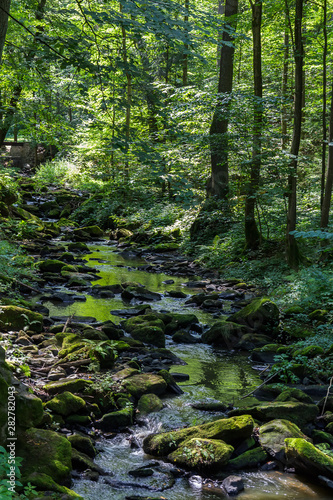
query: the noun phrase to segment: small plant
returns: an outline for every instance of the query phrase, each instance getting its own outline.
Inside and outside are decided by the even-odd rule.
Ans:
[[[21,477],[20,467],[23,459],[19,457],[12,458],[11,456],[4,447],[0,446],[0,496],[1,500],[12,500],[17,499],[24,500],[28,500],[32,498],[32,496],[37,496],[38,494],[34,486],[29,483],[23,487],[22,483],[19,480]],[[9,478],[11,475],[15,476],[14,485]],[[16,487],[20,489],[21,493],[16,493]]]

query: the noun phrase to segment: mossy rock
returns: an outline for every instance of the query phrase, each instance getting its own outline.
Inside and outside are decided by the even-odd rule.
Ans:
[[[132,333],[136,329],[140,327],[146,327],[150,326],[160,328],[164,333],[165,327],[164,322],[160,319],[157,318],[155,314],[148,313],[144,315],[136,316],[123,321],[120,324],[123,329],[128,333]]]
[[[275,361],[275,357],[277,354],[278,350],[281,346],[278,344],[267,344],[261,347],[254,348],[251,353],[251,360],[254,361],[262,362],[267,363],[272,363]]]
[[[80,411],[86,406],[86,402],[82,398],[71,393],[71,392],[66,391],[56,396],[45,404],[45,408],[46,408],[56,413],[65,417],[69,415]]]
[[[91,423],[91,418],[89,415],[85,415],[73,414],[66,417],[66,424],[75,425],[85,426],[89,426]]]
[[[229,412],[229,416],[247,415],[251,415],[253,418],[262,422],[266,422],[275,419],[281,419],[288,420],[302,428],[302,427],[316,418],[319,412],[318,406],[313,404],[308,404],[292,401],[282,402],[265,403],[243,408],[236,409]]]
[[[142,326],[136,328],[132,330],[131,335],[135,340],[138,340],[146,344],[149,344],[158,347],[165,347],[165,337],[164,333],[162,329],[156,326]]]
[[[291,317],[294,315],[300,314],[304,314],[304,309],[303,307],[298,305],[295,305],[288,308],[283,312],[285,317]]]
[[[159,397],[157,395],[153,394],[145,394],[140,397],[140,398],[138,402],[137,408],[140,414],[142,415],[146,415],[155,412],[160,411],[163,407],[163,403]]]
[[[73,231],[74,236],[77,236],[81,238],[86,238],[86,235],[93,238],[98,238],[103,237],[104,233],[103,230],[96,225],[91,225],[93,226],[87,226],[75,229]]]
[[[243,469],[256,468],[261,464],[267,461],[268,457],[267,453],[266,453],[262,448],[258,447],[247,451],[235,458],[231,460],[228,464],[230,468],[238,470]]]
[[[77,378],[79,379],[64,378],[66,379],[61,379],[57,381],[46,384],[43,388],[47,393],[52,394],[58,394],[67,391],[74,393],[82,392],[94,383],[88,380]]]
[[[151,373],[135,374],[123,381],[122,387],[129,393],[137,399],[139,399],[143,394],[147,394],[151,393],[153,394],[160,395],[164,393],[167,388],[167,384],[163,377]]]
[[[86,243],[82,242],[73,242],[68,244],[68,250],[71,251],[88,252],[90,251],[89,248]]]
[[[308,314],[310,320],[315,321],[326,322],[328,317],[328,311],[326,310],[317,309]]]
[[[189,468],[201,471],[206,469],[213,470],[226,465],[234,450],[232,446],[227,444],[221,440],[208,439],[202,438],[193,438],[188,440],[173,452],[168,455],[168,460],[177,466]]]
[[[65,495],[67,499],[84,500],[81,496],[72,490],[55,482],[49,475],[43,473],[37,472],[33,472],[27,476],[24,476],[22,480],[25,485],[29,483],[34,486],[39,491],[55,492],[61,495],[56,498],[61,498]]]
[[[294,324],[296,325],[286,325],[284,328],[284,332],[291,340],[294,339],[305,339],[310,337],[314,335],[314,331],[310,328],[306,326],[302,325]]]
[[[241,415],[243,416],[216,420],[216,421],[179,430],[158,434],[153,434],[146,437],[143,442],[143,448],[146,453],[157,456],[165,456],[171,453],[188,440],[194,438],[198,438],[220,440],[224,441],[228,444],[234,445],[239,443],[248,438],[252,435],[254,424],[253,418],[249,415]]]
[[[37,426],[41,424],[43,417],[43,405],[41,399],[35,395],[28,392],[27,387],[22,385],[17,389],[16,400],[16,422],[18,427],[23,428],[27,428]]]
[[[325,431],[315,429],[314,431],[313,429],[312,437],[314,444],[321,443],[327,443],[331,446],[333,446],[333,435],[327,432],[323,432]]]
[[[170,335],[176,333],[176,331],[192,327],[191,325],[199,323],[197,316],[193,314],[191,314],[169,313],[169,318],[171,315],[172,319],[166,325],[165,330],[165,334]]]
[[[72,448],[71,457],[72,463],[72,467],[76,470],[80,472],[82,472],[88,469],[99,473],[100,474],[104,474],[104,470],[96,464],[93,461],[89,456],[82,452],[74,448]]]
[[[320,475],[324,476],[330,479],[333,479],[333,458],[332,458],[321,451],[312,444],[304,439],[298,438],[287,438],[285,441],[285,452],[288,466],[295,468],[296,472],[306,475],[307,477],[312,476],[318,477]]]
[[[285,402],[286,401],[298,401],[303,403],[314,404],[314,400],[308,395],[306,393],[299,389],[293,388],[289,388],[282,390],[282,392],[276,397],[275,401]]]
[[[275,330],[279,322],[279,310],[275,303],[274,303],[267,298],[256,298],[252,302],[236,313],[228,317],[228,321],[249,327],[254,330],[266,333],[272,337],[275,337]]]
[[[39,268],[42,273],[57,273],[61,272],[62,269],[67,266],[63,261],[54,259],[46,259],[48,260],[40,261],[39,264]]]
[[[295,424],[287,420],[281,419],[275,419],[265,424],[260,427],[259,440],[261,447],[272,457],[280,461],[284,461],[285,449],[285,438],[297,438],[308,439]]]
[[[130,426],[133,424],[133,408],[125,408],[120,410],[105,414],[101,419],[95,422],[95,426],[105,431],[111,431]]]
[[[43,316],[40,314],[21,307],[10,305],[5,306],[1,306],[0,311],[0,331],[6,332],[12,330],[16,331],[23,330],[27,326],[29,326],[29,329],[35,332],[39,333],[42,331],[43,321]]]
[[[56,483],[63,483],[69,480],[70,473],[72,468],[71,461],[71,446],[68,440],[59,434],[50,430],[31,428],[19,436],[17,454],[23,458],[22,474],[26,476],[34,472],[49,475]]]
[[[83,436],[79,434],[74,434],[69,436],[68,435],[68,439],[72,446],[72,447],[81,452],[84,453],[93,459],[96,455],[96,450],[91,439],[89,437]]]
[[[232,349],[240,340],[244,334],[248,332],[248,328],[246,326],[238,324],[224,320],[219,320],[211,326],[211,328],[204,333],[201,338],[204,343],[211,344],[219,345],[228,349]]]
[[[324,353],[324,349],[320,346],[315,345],[311,345],[301,349],[297,349],[293,351],[293,357],[300,356],[305,356],[309,358],[313,358]]]

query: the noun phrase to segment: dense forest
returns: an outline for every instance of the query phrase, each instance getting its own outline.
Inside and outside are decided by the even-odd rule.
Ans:
[[[128,384],[118,387],[120,370],[127,370],[125,379],[148,373],[163,379],[166,386],[156,397],[169,390],[183,393],[169,375],[172,354],[160,353],[159,375],[140,358],[144,343],[154,350],[169,348],[168,334],[176,344],[196,344],[199,339],[213,348],[248,353],[253,362],[263,362],[274,385],[269,396],[277,396],[275,416],[302,430],[288,430],[284,460],[255,437],[255,445],[242,451],[255,453],[248,464],[264,463],[267,457],[305,474],[333,479],[333,397],[329,393],[333,378],[333,304],[331,199],[333,182],[333,3],[329,0],[151,0],[0,0],[0,339],[0,402],[7,417],[0,410],[0,498],[43,498],[36,492],[52,490],[56,498],[75,498],[82,494],[80,487],[69,491],[68,441],[79,454],[85,447],[74,439],[56,444],[59,428],[72,425],[75,433],[92,424],[104,434],[133,424],[142,393]],[[141,280],[118,273],[118,283],[104,277],[102,284],[91,285],[101,270],[92,268],[96,241],[105,260],[105,242],[123,253],[126,265],[150,273],[187,277],[190,299],[178,282],[164,294],[211,315],[193,319],[196,310],[186,310],[183,319],[162,309],[157,312],[146,304],[164,299],[160,283],[141,290]],[[160,451],[167,446],[146,436],[142,447],[149,456],[167,456],[178,465],[207,475],[207,464],[236,464],[239,438],[253,439],[256,427],[244,417],[267,423],[271,410],[241,412],[234,403],[227,420],[236,419],[243,433],[226,444],[223,453],[210,442],[203,454],[202,443],[182,453],[188,456],[185,464],[171,434],[168,453]],[[19,430],[28,442],[43,442],[43,432],[53,432],[45,440],[54,442],[58,455],[50,454],[50,461],[66,463],[66,474],[56,468],[24,470],[28,452],[20,443],[15,473],[22,481],[15,492],[6,484],[10,469],[5,433],[13,376],[28,384],[33,406],[21,385],[16,400]],[[124,303],[135,305],[132,311],[120,309],[122,321],[107,316],[101,302],[86,307],[84,316],[96,316],[95,322],[74,320],[78,310],[50,313],[41,303],[87,301],[87,295],[109,300],[120,294]],[[45,388],[63,376],[73,375],[73,365],[83,381],[94,384],[95,400],[87,385],[63,388],[74,400],[60,402],[66,409],[59,411],[56,387]],[[309,465],[291,440],[306,440],[309,435],[327,462],[324,474],[313,455]],[[93,451],[88,462],[72,454],[73,468],[81,472],[89,469],[103,477],[103,472],[92,464]],[[311,417],[302,419],[279,407],[286,402],[302,404]],[[38,363],[28,358],[50,348],[60,361]],[[320,387],[310,402],[308,392],[300,396],[300,387]],[[105,372],[118,369],[113,379],[106,378],[113,392],[106,396]],[[58,371],[55,378],[48,378],[47,364]],[[32,415],[27,426],[21,422],[26,410]],[[144,264],[131,263],[132,257],[145,259]],[[82,409],[88,404],[97,406],[85,414]],[[229,311],[223,300],[235,301]],[[309,429],[320,411],[322,417]],[[67,404],[78,409],[67,413]],[[118,498],[151,498],[131,495]],[[118,412],[120,421],[110,423]],[[89,419],[66,419],[90,415]],[[41,376],[45,387],[37,384]]]

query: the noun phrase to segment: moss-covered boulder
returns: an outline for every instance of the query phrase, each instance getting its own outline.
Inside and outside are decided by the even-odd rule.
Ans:
[[[53,431],[44,429],[30,428],[20,435],[18,443],[17,455],[23,457],[23,462],[22,473],[24,477],[34,472],[49,475],[56,483],[68,483],[70,474],[72,468],[71,461],[71,446],[69,441],[64,437]]]
[[[258,421],[265,422],[275,419],[282,419],[291,421],[301,428],[315,419],[319,412],[318,406],[313,404],[308,404],[292,401],[285,402],[279,402],[265,403],[248,407],[236,409],[229,412],[229,416],[236,416],[245,414],[250,415]]]
[[[165,336],[164,334],[165,326],[162,320],[157,318],[154,314],[147,314],[145,315],[133,317],[121,322],[121,326],[126,332],[130,333],[133,338],[142,342],[147,343],[153,345],[157,347],[165,347]]]
[[[202,341],[208,344],[213,344],[222,346],[223,348],[232,349],[240,340],[245,333],[248,332],[248,328],[244,325],[239,324],[224,320],[219,320],[212,325],[202,336]]]
[[[314,444],[323,443],[327,443],[331,446],[333,446],[333,435],[327,432],[325,432],[321,430],[315,429],[312,433],[312,437]]]
[[[62,268],[66,267],[66,263],[60,260],[52,259],[46,259],[48,260],[40,261],[39,264],[39,268],[42,273],[56,273],[61,272]]]
[[[161,294],[154,292],[153,292],[149,290],[144,287],[138,286],[128,286],[130,287],[126,287],[126,289],[122,291],[121,296],[125,301],[129,301],[133,299],[143,301],[157,301],[161,300]]]
[[[89,456],[82,452],[74,448],[72,448],[72,452],[71,456],[72,466],[76,471],[82,472],[88,469],[92,471],[96,472],[100,474],[104,474],[105,473],[103,469],[93,462],[93,461]]]
[[[200,470],[208,469],[211,470],[225,465],[228,461],[234,450],[232,446],[227,444],[223,441],[219,440],[200,438],[193,438],[188,440],[176,450],[168,455],[168,459],[177,466]]]
[[[333,458],[332,458],[321,451],[312,444],[304,439],[298,438],[287,438],[285,441],[285,453],[288,466],[295,468],[296,472],[309,476],[317,476],[322,475],[330,479],[333,479]]]
[[[39,333],[42,331],[43,321],[43,316],[40,314],[21,307],[11,305],[3,306],[3,304],[0,308],[0,331],[7,332],[12,330],[17,331],[22,330],[26,327],[29,327],[29,330]]]
[[[94,425],[104,431],[112,431],[117,430],[121,428],[127,427],[133,424],[133,408],[129,407],[120,410],[105,414],[101,419],[96,421]]]
[[[260,427],[259,441],[262,448],[272,457],[284,462],[285,438],[297,438],[308,439],[295,424],[287,420],[279,419],[275,419],[265,424]]]
[[[166,382],[162,376],[150,373],[143,373],[134,375],[128,378],[123,382],[122,387],[129,393],[137,399],[139,399],[143,394],[147,394],[151,393],[154,394],[159,395],[163,394],[166,390],[167,386]]]
[[[79,228],[73,230],[73,233],[74,237],[82,238],[83,239],[98,238],[103,237],[104,233],[102,229],[100,229],[97,225],[93,225],[91,226],[87,226]]]
[[[16,423],[18,427],[23,428],[27,428],[41,424],[43,417],[43,405],[41,399],[32,393],[28,392],[28,388],[21,383],[17,389],[16,398]]]
[[[89,437],[80,435],[81,434],[74,434],[69,436],[68,435],[68,439],[72,446],[72,447],[81,452],[84,453],[93,459],[96,455],[96,450],[91,439]]]
[[[279,321],[279,309],[269,298],[256,298],[249,304],[239,311],[228,317],[228,321],[249,327],[257,331],[263,332],[273,337],[275,336],[275,329],[278,325]]]
[[[179,430],[158,434],[153,434],[146,437],[143,442],[143,448],[146,453],[157,456],[166,456],[174,451],[186,441],[193,438],[204,439],[222,440],[231,445],[237,444],[251,436],[254,426],[254,422],[251,416],[247,415],[237,417],[222,419],[212,422]]]
[[[298,401],[303,403],[314,404],[314,400],[307,394],[301,390],[300,389],[292,388],[288,388],[284,390],[276,397],[275,401],[279,402],[292,401]]]
[[[171,335],[175,333],[179,330],[189,328],[193,325],[199,323],[198,318],[193,314],[187,314],[173,313],[168,315],[172,317],[170,322],[168,317],[167,319],[168,321],[165,328],[165,332],[167,335]]]
[[[49,384],[44,385],[43,389],[50,394],[58,394],[62,393],[66,391],[74,393],[81,392],[87,389],[91,386],[93,382],[88,380],[77,378],[78,379],[66,378],[65,379],[61,379],[57,381],[48,383]]]
[[[258,467],[261,464],[267,461],[268,457],[267,453],[261,448],[258,447],[247,451],[237,457],[229,461],[229,467],[236,470],[254,468]]]
[[[46,408],[56,413],[65,417],[69,415],[80,411],[86,406],[86,402],[82,398],[71,393],[71,392],[66,391],[56,396],[44,405]]]
[[[57,498],[62,499],[62,498],[78,500],[85,500],[81,496],[72,490],[55,482],[49,475],[43,473],[37,472],[33,472],[24,478],[24,483],[26,484],[30,483],[33,487],[34,485],[38,491],[53,492],[58,494]],[[48,493],[47,497],[48,499],[49,495]]]
[[[89,248],[86,243],[82,242],[73,242],[68,244],[68,249],[69,251],[80,252],[88,252],[90,251]]]
[[[261,347],[257,347],[252,350],[251,355],[251,360],[254,361],[265,363],[274,363],[275,359],[275,357],[280,346],[279,344],[273,344],[269,343]]]
[[[163,403],[161,400],[157,395],[153,394],[143,394],[145,395],[141,396],[138,402],[137,408],[140,414],[142,415],[146,415],[150,413],[160,411],[163,407]]]

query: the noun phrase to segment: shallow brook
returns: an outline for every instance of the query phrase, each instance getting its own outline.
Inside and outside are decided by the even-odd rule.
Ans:
[[[109,472],[109,476],[101,476],[97,482],[82,478],[74,480],[74,490],[88,500],[104,499],[109,500],[123,500],[132,495],[173,500],[217,500],[225,497],[218,483],[201,481],[200,476],[173,477],[168,471],[172,465],[145,455],[140,445],[144,437],[150,433],[207,422],[225,416],[220,412],[208,412],[192,408],[192,403],[217,401],[236,406],[245,406],[258,401],[252,396],[241,399],[261,383],[259,376],[259,367],[254,367],[248,358],[248,353],[231,353],[202,344],[175,344],[169,339],[166,346],[188,364],[172,366],[170,371],[189,375],[189,380],[178,383],[184,392],[181,396],[163,397],[164,408],[139,422],[127,433],[119,434],[112,439],[101,439],[97,444],[100,451],[95,462]],[[147,262],[132,255],[121,254],[112,247],[105,245],[91,245],[91,254],[84,257],[88,265],[98,269],[100,278],[93,284],[108,285],[126,281],[139,282],[149,290],[163,294],[169,290],[180,290],[188,294],[199,293],[200,289],[191,289],[183,285],[190,279],[142,270],[137,268]],[[332,495],[329,490],[304,482],[304,478],[281,471],[261,472],[242,472],[245,489],[238,497],[243,500],[294,499],[331,499]],[[50,310],[50,316],[92,316],[100,321],[111,320],[117,323],[123,318],[111,314],[112,310],[125,309],[135,304],[124,304],[119,295],[113,298],[101,299],[86,294],[86,301],[60,305],[49,302],[44,303]],[[184,304],[187,299],[176,299],[164,296],[162,300],[150,303],[152,309],[179,312],[193,312],[204,326],[215,321],[210,313]],[[151,463],[154,471],[150,477],[133,477],[129,472]],[[226,301],[222,313],[229,314],[233,307],[233,302]],[[169,284],[162,283],[171,278],[175,283]]]

